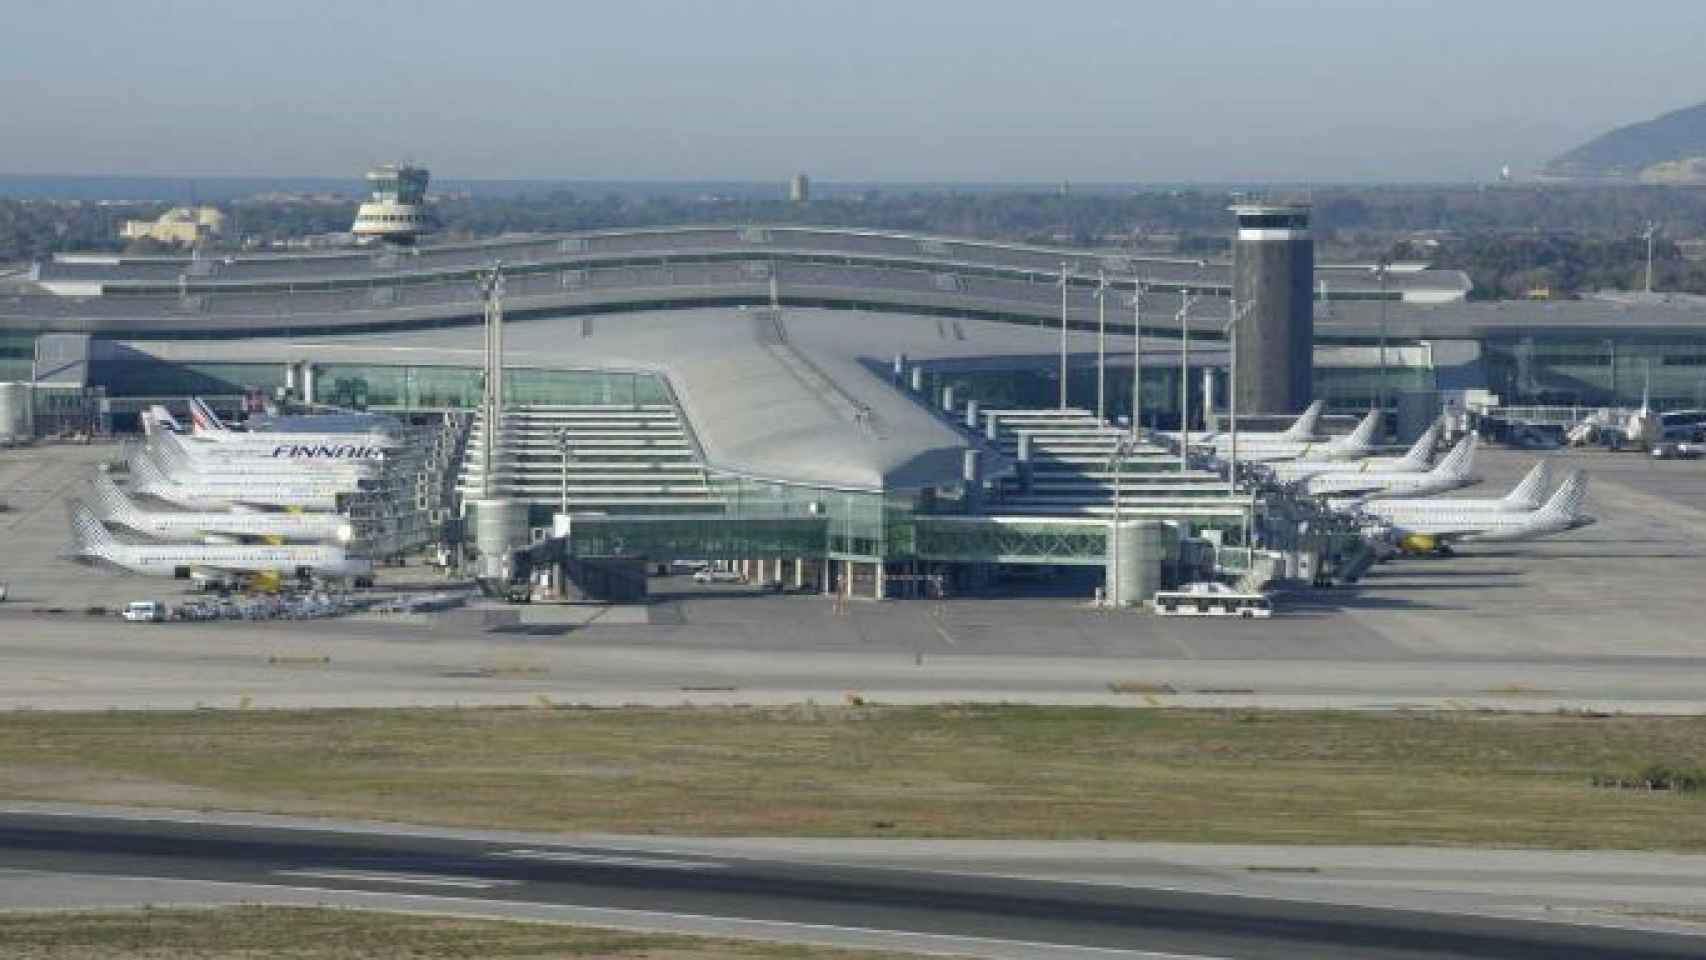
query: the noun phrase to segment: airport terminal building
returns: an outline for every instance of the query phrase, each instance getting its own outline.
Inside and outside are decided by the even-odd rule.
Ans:
[[[1125,422],[1176,430],[1183,408],[1198,427],[1205,388],[1223,411],[1236,354],[1239,414],[1293,414],[1318,395],[1340,414],[1386,405],[1400,435],[1437,415],[1442,400],[1483,390],[1507,403],[1632,403],[1649,387],[1655,407],[1699,406],[1706,386],[1706,305],[1684,297],[1634,297],[1550,303],[1471,303],[1464,275],[1422,268],[1315,264],[1306,206],[1239,206],[1232,264],[875,231],[767,225],[616,230],[456,244],[385,245],[326,253],[217,257],[55,256],[0,296],[0,382],[34,383],[24,403],[39,433],[79,421],[123,428],[146,406],[201,395],[229,409],[254,396],[448,418],[466,425],[454,489],[461,504],[422,504],[433,512],[502,497],[529,505],[515,525],[540,538],[560,511],[571,516],[577,553],[736,557],[774,580],[832,580],[875,595],[944,574],[974,582],[988,564],[1105,565],[1118,537],[1174,566],[1253,564],[1251,545],[1332,552],[1330,523],[1157,447],[1117,450]],[[504,277],[504,443],[489,471],[480,454],[484,311],[479,278],[497,266]],[[1215,555],[1194,558],[1190,544],[1204,538]]]

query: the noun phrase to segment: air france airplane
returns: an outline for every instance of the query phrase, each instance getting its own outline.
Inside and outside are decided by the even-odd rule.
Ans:
[[[1400,549],[1414,553],[1449,552],[1451,544],[1457,542],[1515,542],[1542,538],[1593,524],[1597,520],[1582,513],[1587,487],[1587,475],[1574,470],[1552,495],[1538,508],[1507,507],[1500,509],[1455,506],[1453,498],[1401,501],[1385,501],[1367,504],[1363,509],[1372,515],[1379,509],[1379,519],[1389,526]]]
[[[350,578],[371,576],[372,564],[368,557],[352,554],[340,545],[137,544],[119,542],[85,503],[71,501],[71,518],[74,554],[79,560],[109,563],[138,574],[200,580],[228,580],[255,577],[299,577]]]
[[[1432,470],[1421,472],[1394,470],[1332,473],[1313,476],[1304,481],[1304,491],[1310,495],[1337,498],[1365,498],[1415,497],[1444,492],[1478,482],[1471,472],[1477,440],[1476,434],[1468,434]]]
[[[275,459],[381,460],[387,447],[396,447],[400,441],[390,432],[382,429],[336,430],[243,431],[230,429],[201,398],[191,398],[192,428],[188,443],[205,444],[214,449],[255,451]],[[301,424],[311,424],[317,417],[293,418]]]
[[[192,512],[148,510],[132,501],[105,472],[97,473],[93,481],[94,508],[105,522],[162,540],[224,542],[239,538],[263,539],[272,542],[347,543],[354,533],[349,519],[335,514],[282,511]]]

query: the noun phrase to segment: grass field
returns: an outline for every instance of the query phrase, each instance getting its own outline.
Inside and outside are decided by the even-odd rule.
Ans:
[[[536,960],[578,958],[621,960],[903,960],[914,955],[627,932],[583,927],[329,909],[243,906],[211,909],[159,909],[14,913],[0,913],[0,955],[12,960],[364,960]]]
[[[1466,713],[1276,713],[966,706],[918,708],[806,707],[772,709],[562,709],[58,714],[22,712],[0,716],[0,800],[53,800],[298,813],[452,825],[690,835],[912,836],[1254,842],[1357,843],[1706,850],[1706,793],[1594,787],[1595,775],[1625,776],[1655,764],[1706,769],[1706,719]]]

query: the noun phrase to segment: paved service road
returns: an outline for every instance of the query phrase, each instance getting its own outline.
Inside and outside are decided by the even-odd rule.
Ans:
[[[414,908],[450,911],[503,913],[503,907],[560,904],[703,918],[741,918],[811,929],[855,929],[967,938],[963,946],[1007,944],[1018,948],[1005,955],[1065,955],[1056,948],[1093,948],[1097,953],[1228,958],[1618,957],[1635,959],[1701,957],[1706,940],[1681,934],[1244,897],[1219,896],[1152,888],[1103,886],[865,867],[577,846],[502,843],[468,839],[96,817],[8,813],[0,817],[0,873],[12,873],[5,886],[28,876],[139,877],[217,882],[291,890],[368,891],[414,895]]]

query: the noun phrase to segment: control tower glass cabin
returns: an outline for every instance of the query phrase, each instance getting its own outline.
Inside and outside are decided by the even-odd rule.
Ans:
[[[377,240],[403,245],[413,244],[419,235],[431,231],[433,225],[424,205],[424,198],[430,175],[428,169],[405,164],[384,164],[369,170],[366,177],[370,190],[370,198],[359,207],[351,232],[362,242]]]

